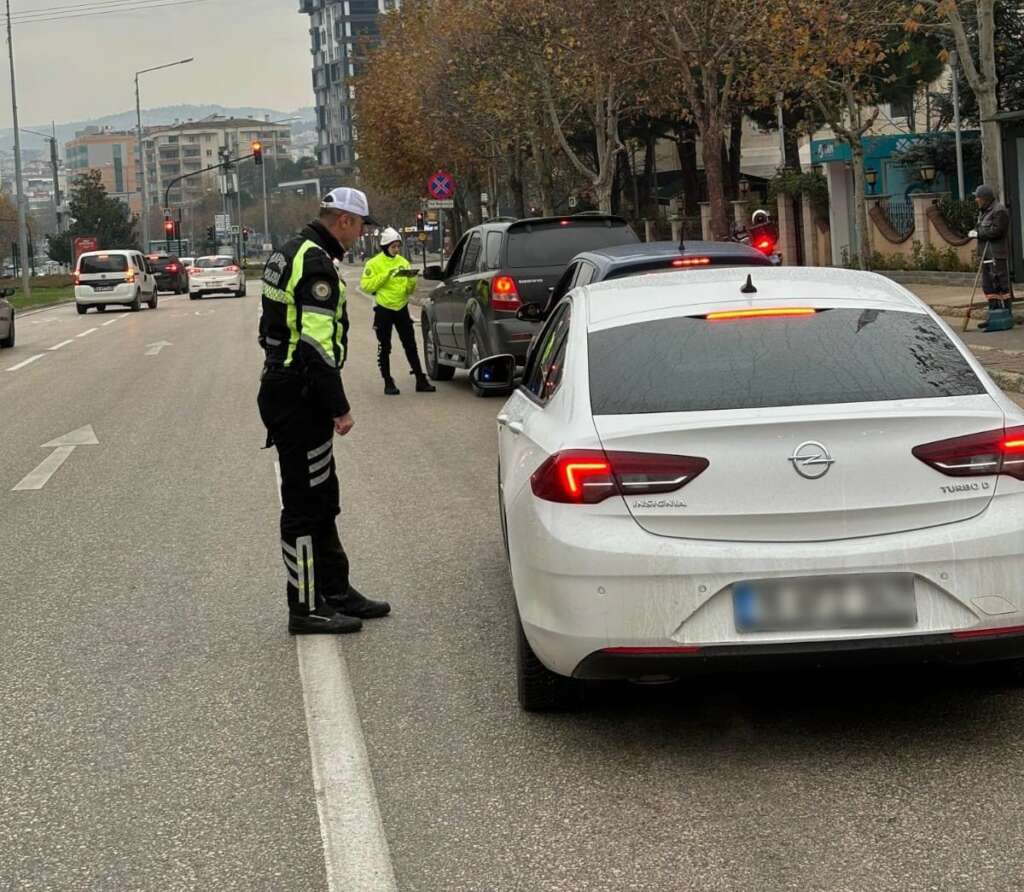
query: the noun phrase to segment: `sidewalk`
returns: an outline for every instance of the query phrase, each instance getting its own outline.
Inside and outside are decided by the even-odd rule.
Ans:
[[[986,302],[979,289],[976,297],[968,332],[961,333],[971,294],[970,287],[958,287],[931,285],[905,285],[946,319],[948,323],[959,333],[996,382],[1006,391],[1017,394],[1024,394],[1024,312],[1020,308],[1014,313],[1018,326],[1009,331],[989,334],[977,329],[977,324],[984,319]]]

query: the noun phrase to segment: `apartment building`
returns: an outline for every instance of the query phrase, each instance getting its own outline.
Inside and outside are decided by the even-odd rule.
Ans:
[[[227,147],[232,157],[248,154],[253,140],[262,141],[264,160],[270,162],[291,157],[290,124],[243,118],[230,118],[215,115],[198,121],[188,121],[166,126],[148,128],[143,137],[143,150],[147,173],[147,185],[151,207],[164,208],[166,189],[173,180],[218,164],[220,147]],[[169,205],[181,206],[207,190],[219,187],[215,170],[191,177],[171,187],[169,194]]]
[[[141,209],[141,199],[137,177],[137,140],[135,132],[117,131],[95,127],[89,127],[75,134],[75,138],[65,144],[65,165],[69,181],[73,184],[74,178],[90,170],[97,170],[109,195],[123,201],[137,214]]]
[[[312,83],[317,113],[318,140],[315,153],[322,166],[337,166],[354,173],[358,160],[353,113],[355,90],[351,80],[360,72],[361,57],[367,47],[379,38],[381,15],[400,8],[400,0],[300,0],[298,12],[309,15],[312,62]]]

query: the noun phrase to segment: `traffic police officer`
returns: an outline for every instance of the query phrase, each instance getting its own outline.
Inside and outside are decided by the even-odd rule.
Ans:
[[[348,323],[344,286],[333,266],[361,236],[364,224],[376,225],[370,217],[365,194],[352,188],[337,188],[323,198],[319,217],[270,257],[264,269],[259,341],[266,355],[258,401],[261,418],[268,431],[267,444],[277,447],[280,462],[282,510],[280,520],[281,549],[288,579],[289,631],[294,634],[359,632],[363,620],[389,614],[390,604],[365,598],[349,583],[349,561],[339,539],[335,519],[339,512],[339,488],[333,454],[333,435],[346,436],[354,424],[339,373],[346,355]]]

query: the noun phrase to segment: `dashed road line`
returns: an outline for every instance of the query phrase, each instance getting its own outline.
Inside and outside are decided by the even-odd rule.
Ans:
[[[58,350],[67,345],[73,342],[72,338],[61,342],[49,348],[50,351],[54,351]]]
[[[15,372],[40,359],[46,354],[40,354],[34,355],[19,363],[11,367],[7,368],[7,372]]]
[[[77,338],[81,338],[86,336],[98,330],[95,326],[94,328],[89,329],[80,333],[75,336]]]
[[[113,324],[117,322],[120,318],[124,318],[122,317],[116,317],[106,322],[102,323],[102,326],[108,326]]]

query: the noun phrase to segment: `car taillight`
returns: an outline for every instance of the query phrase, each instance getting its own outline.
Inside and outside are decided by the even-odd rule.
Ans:
[[[126,282],[131,283],[135,282],[136,275],[134,270],[128,270],[126,273]]]
[[[769,236],[762,236],[754,240],[753,245],[757,250],[766,255],[771,255],[775,251],[776,241]]]
[[[80,283],[81,274],[77,271],[72,272],[73,284],[78,286]]]
[[[515,279],[507,275],[498,275],[491,282],[491,301],[492,309],[496,311],[515,312],[522,306],[522,301],[518,292],[518,287]]]
[[[616,494],[627,496],[674,492],[686,485],[709,466],[708,459],[686,456],[624,452],[606,452],[602,450],[573,450],[557,453],[549,457],[531,477],[531,487],[536,496],[547,501],[571,504],[596,504]]]
[[[188,273],[191,277],[191,275],[198,275],[200,271],[201,270],[197,267],[191,267],[188,269]]]
[[[172,263],[167,265],[166,270],[168,272],[176,272],[179,268],[177,264]]]
[[[959,437],[921,445],[912,449],[913,455],[947,477],[967,477],[1005,475],[1024,481],[1024,426],[1018,426]]]

